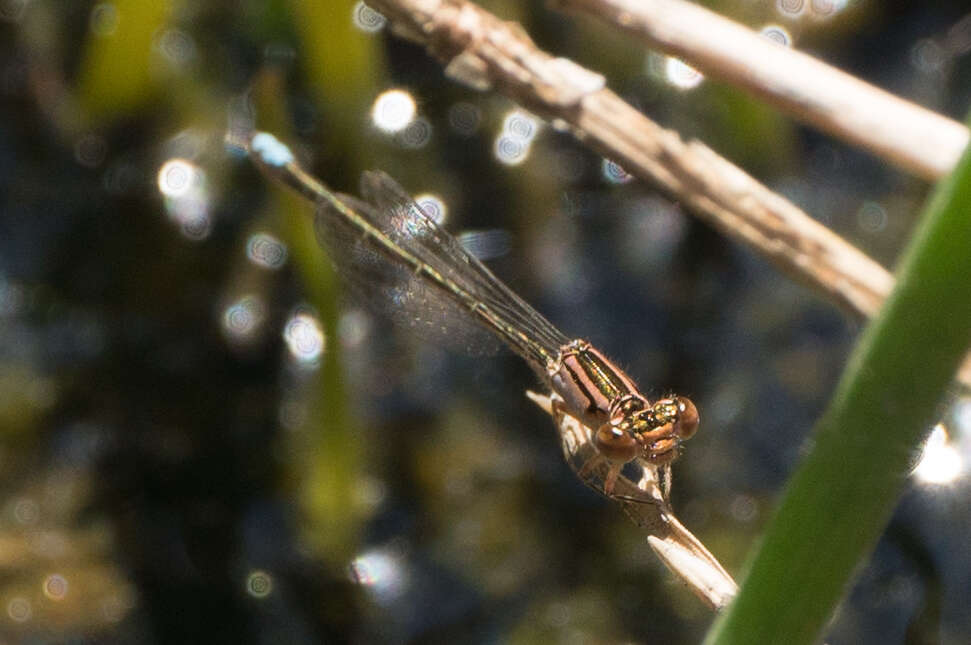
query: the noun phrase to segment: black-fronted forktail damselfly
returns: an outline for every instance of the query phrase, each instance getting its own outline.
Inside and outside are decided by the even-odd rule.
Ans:
[[[592,431],[593,455],[574,469],[586,483],[592,484],[591,472],[606,469],[599,488],[607,495],[635,501],[630,495],[615,493],[616,482],[625,465],[634,462],[665,469],[680,454],[681,442],[694,435],[700,415],[689,398],[675,395],[651,402],[627,375],[587,341],[568,338],[514,292],[448,233],[438,226],[392,178],[380,171],[364,172],[361,183],[362,199],[334,192],[304,170],[288,147],[268,133],[256,133],[245,142],[245,149],[263,172],[316,204],[316,234],[325,248],[349,240],[410,271],[412,276],[473,317],[527,361],[552,392],[552,413],[559,428],[564,414],[576,419]],[[657,503],[652,497],[644,502]]]

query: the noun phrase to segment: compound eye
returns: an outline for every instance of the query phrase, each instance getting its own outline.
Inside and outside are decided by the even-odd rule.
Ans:
[[[637,457],[640,451],[640,446],[636,439],[629,433],[609,423],[604,423],[597,431],[595,435],[595,444],[605,458],[611,461],[625,463],[630,461]]]
[[[675,397],[675,402],[678,408],[678,420],[676,424],[676,431],[679,437],[684,440],[690,439],[697,431],[700,421],[698,410],[691,400],[685,397]]]

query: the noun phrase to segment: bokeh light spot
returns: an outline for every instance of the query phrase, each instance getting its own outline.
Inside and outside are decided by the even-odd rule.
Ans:
[[[911,473],[920,483],[931,485],[943,485],[950,484],[960,476],[963,468],[963,461],[960,454],[950,442],[946,428],[943,424],[938,424],[934,428],[924,445],[920,460]]]
[[[494,147],[494,153],[497,159],[504,164],[512,166],[519,165],[528,157],[529,149],[528,143],[518,139],[503,135],[496,139]]]
[[[758,506],[754,497],[747,495],[739,494],[734,497],[730,505],[730,512],[732,516],[736,521],[746,523],[753,521],[758,515]]]
[[[248,595],[255,598],[262,599],[267,597],[272,593],[273,585],[273,580],[270,574],[262,570],[254,570],[247,576],[245,588]]]
[[[477,131],[481,124],[482,118],[481,112],[478,107],[473,104],[466,102],[459,102],[454,104],[449,108],[448,115],[449,124],[453,131],[462,136],[471,136]]]
[[[413,97],[408,92],[398,89],[384,91],[376,99],[373,105],[371,113],[372,120],[376,127],[385,132],[396,133],[405,129],[415,118],[417,107]]]
[[[253,339],[264,319],[264,312],[265,308],[261,299],[254,295],[245,295],[224,310],[222,320],[222,329],[225,337],[232,342],[245,342]]]
[[[404,590],[405,582],[405,577],[398,559],[389,553],[381,551],[371,551],[355,558],[350,566],[349,574],[352,581],[366,588],[373,593],[380,599],[391,599],[397,596]]]
[[[251,236],[247,242],[247,256],[251,262],[259,266],[270,269],[278,269],[285,264],[288,253],[286,245],[275,237],[267,233],[256,233]]]
[[[429,193],[424,193],[414,197],[415,201],[421,208],[425,215],[437,224],[441,225],[446,221],[447,215],[447,207],[444,201],[436,195]]]
[[[800,16],[805,9],[806,4],[804,0],[777,0],[776,7],[779,13],[787,18],[795,18]]]
[[[13,514],[16,521],[20,524],[26,526],[32,525],[36,523],[40,516],[40,508],[36,501],[30,498],[20,498],[15,501],[13,507]]]
[[[161,54],[163,58],[175,68],[182,68],[192,61],[196,56],[196,45],[192,37],[187,33],[177,29],[166,29],[158,38],[155,43],[155,49]]]
[[[605,158],[602,163],[602,175],[610,184],[622,184],[630,181],[634,178],[623,169],[620,165],[613,161]]]
[[[953,406],[954,424],[956,432],[959,437],[967,438],[971,439],[971,398],[963,397],[956,402]]]
[[[504,117],[502,130],[494,143],[494,153],[497,159],[504,164],[513,166],[521,163],[528,157],[532,142],[539,132],[541,122],[535,117],[529,113],[519,109],[513,109]]]
[[[536,135],[539,129],[540,123],[535,117],[521,110],[513,110],[504,117],[502,133],[514,139],[521,140],[527,143],[531,142]]]
[[[205,239],[211,230],[212,222],[210,216],[210,198],[204,171],[183,158],[174,158],[165,162],[158,171],[157,181],[159,190],[165,198],[165,206],[169,217],[179,225],[183,235],[190,239],[197,240]]]
[[[363,2],[359,1],[354,6],[352,10],[352,22],[355,27],[367,33],[375,33],[381,30],[385,25],[387,21],[384,16],[367,5]]]
[[[310,365],[315,365],[325,348],[325,336],[319,321],[312,315],[302,312],[291,317],[285,326],[283,337],[293,358],[301,364]]]
[[[432,130],[432,124],[426,119],[418,117],[414,119],[403,129],[395,134],[395,141],[404,148],[415,149],[423,148],[431,140]]]
[[[847,4],[847,0],[811,0],[810,5],[812,17],[818,20],[824,20],[832,17],[846,8]]]
[[[760,30],[760,34],[764,37],[786,47],[791,47],[792,43],[792,37],[788,30],[778,25],[770,24],[765,26]]]
[[[113,35],[116,31],[119,23],[119,16],[116,8],[114,4],[110,2],[104,2],[96,4],[92,9],[90,16],[90,28],[93,35],[99,37],[105,37]]]
[[[910,54],[910,58],[913,65],[920,71],[926,74],[931,74],[940,73],[949,60],[949,53],[937,42],[933,39],[928,38],[919,40],[912,48]]]
[[[679,89],[687,90],[692,89],[700,85],[704,79],[704,75],[680,59],[672,57],[667,57],[664,66],[664,79],[671,85]]]
[[[32,607],[30,601],[26,598],[18,596],[11,599],[7,605],[7,614],[14,622],[23,623],[31,619],[32,613]]]
[[[68,589],[68,581],[63,575],[54,573],[46,577],[43,584],[43,593],[49,599],[56,601],[60,601],[67,595]]]
[[[881,204],[871,201],[867,201],[861,207],[857,213],[857,222],[860,229],[865,232],[873,234],[881,232],[886,228],[888,220],[887,212]]]
[[[165,196],[171,198],[178,198],[187,194],[195,180],[197,169],[191,162],[178,158],[165,161],[158,173],[158,186],[161,193]]]

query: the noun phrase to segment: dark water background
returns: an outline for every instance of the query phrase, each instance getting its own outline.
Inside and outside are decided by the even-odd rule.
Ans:
[[[354,2],[5,2],[0,11],[0,634],[7,643],[697,642],[711,621],[711,614],[665,570],[618,508],[584,488],[561,460],[552,424],[522,394],[537,381],[521,360],[457,331],[424,340],[400,331],[412,310],[376,311],[339,299],[341,285],[313,241],[305,208],[270,185],[222,144],[226,128],[257,125],[292,143],[320,177],[352,193],[361,170],[380,166],[414,193],[434,193],[446,206],[449,231],[483,231],[491,267],[568,334],[590,339],[621,363],[652,395],[683,391],[698,403],[703,422],[675,471],[674,503],[681,519],[737,575],[841,370],[861,325],[638,182],[631,182],[568,136],[521,113],[505,99],[456,86],[422,50],[394,38]],[[605,73],[612,88],[661,124],[699,138],[890,267],[912,226],[928,187],[861,152],[805,129],[729,88],[707,81],[681,90],[665,74],[665,61],[586,19],[564,17],[536,3],[483,2],[484,6],[524,26],[542,47]],[[945,486],[913,485],[832,625],[828,643],[968,642],[971,637],[968,487],[960,480]],[[718,3],[718,10],[756,29],[775,24],[799,47],[906,98],[961,120],[971,98],[971,19],[963,3],[861,3],[823,16],[823,5],[806,5],[799,16],[761,3]],[[383,132],[372,113],[378,97],[391,88],[408,92],[419,119],[398,135]],[[952,416],[952,432],[969,459],[971,404],[960,400]]]

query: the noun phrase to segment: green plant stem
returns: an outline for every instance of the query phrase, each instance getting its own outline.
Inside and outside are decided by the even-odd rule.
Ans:
[[[158,79],[153,74],[153,64],[157,66],[161,58],[153,53],[153,39],[162,32],[177,7],[178,2],[145,2],[138,0],[117,0],[109,5],[118,25],[101,36],[92,30],[85,42],[79,74],[78,99],[84,114],[96,123],[114,118],[125,112],[131,112],[145,105],[155,97],[159,88]]]
[[[939,415],[943,397],[971,340],[971,154],[966,150],[957,168],[935,190],[899,267],[897,285],[879,314],[866,329],[849,362],[827,410],[815,429],[809,453],[789,482],[781,503],[749,565],[743,586],[733,605],[717,619],[705,642],[709,644],[750,643],[809,643],[817,639],[847,588],[858,563],[871,552],[905,486],[919,444]]]

